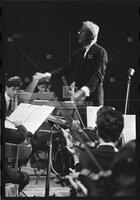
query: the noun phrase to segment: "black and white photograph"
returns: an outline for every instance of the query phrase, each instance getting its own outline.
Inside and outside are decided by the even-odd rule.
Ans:
[[[140,3],[136,1],[77,1],[3,1],[1,5],[1,62],[2,66],[1,75],[1,85],[2,91],[0,104],[1,112],[1,197],[39,197],[112,197],[136,197],[138,193],[138,185],[136,181],[139,160],[136,159],[136,146],[139,142],[138,126],[140,107],[140,76],[139,39]]]

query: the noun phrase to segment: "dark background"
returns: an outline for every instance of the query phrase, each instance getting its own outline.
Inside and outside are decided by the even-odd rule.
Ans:
[[[4,56],[5,74],[7,78],[14,75],[19,75],[26,81],[25,88],[32,76],[36,72],[46,72],[61,66],[67,61],[71,53],[75,51],[79,46],[77,39],[77,34],[82,24],[82,22],[87,20],[92,21],[98,24],[100,28],[98,43],[107,50],[110,62],[109,63],[104,82],[105,98],[105,105],[113,106],[120,111],[124,112],[126,93],[127,87],[128,69],[133,67],[136,71],[132,79],[130,98],[129,113],[134,115],[140,99],[138,89],[139,74],[138,57],[139,56],[138,37],[139,26],[138,3],[134,2],[113,3],[109,2],[78,2],[29,2],[19,2],[5,3],[3,7],[4,27]],[[54,90],[61,99],[62,95],[62,82],[61,79],[52,83],[52,90]]]

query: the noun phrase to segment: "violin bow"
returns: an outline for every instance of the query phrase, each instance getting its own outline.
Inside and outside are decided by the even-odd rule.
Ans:
[[[73,97],[75,90],[75,82],[73,82],[70,87],[72,91],[72,93],[70,98],[72,103],[73,103],[75,111],[76,111],[78,117],[80,122],[81,122],[82,127],[85,128],[85,126],[80,114],[76,105],[75,102],[74,102],[72,97]],[[62,79],[64,86],[68,86],[66,79],[63,75],[62,78]]]

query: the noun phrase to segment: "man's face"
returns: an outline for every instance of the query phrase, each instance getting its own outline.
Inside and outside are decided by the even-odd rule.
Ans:
[[[6,91],[7,93],[10,98],[14,98],[18,93],[20,89],[19,87],[7,87]]]
[[[47,90],[47,85],[43,84],[41,85],[36,86],[38,87],[39,92],[46,92]]]
[[[87,28],[86,27],[82,27],[78,33],[78,39],[79,43],[83,45],[87,45],[90,44],[90,43],[92,39],[92,35],[91,31]]]

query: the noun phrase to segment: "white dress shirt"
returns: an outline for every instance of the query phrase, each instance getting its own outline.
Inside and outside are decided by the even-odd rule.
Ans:
[[[115,152],[118,152],[118,150],[115,146],[113,142],[104,142],[100,143],[97,147],[98,149],[99,146],[103,146],[107,145],[108,146],[112,146],[113,147]]]
[[[5,92],[5,96],[6,106],[6,111],[8,111],[10,102],[11,100],[11,109],[9,110],[13,111],[11,110],[15,110],[15,109],[18,105],[18,98],[16,95],[15,98],[10,98],[8,94],[6,93],[8,92]]]
[[[84,57],[84,59],[87,53],[91,47],[96,41],[94,40],[92,40],[90,44],[86,46],[85,47],[86,51],[85,49]]]
[[[5,91],[5,95],[6,107],[6,111],[7,111],[9,107],[10,101],[11,99],[13,102],[13,99],[9,97],[9,96]]]

